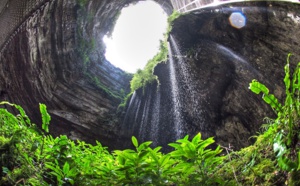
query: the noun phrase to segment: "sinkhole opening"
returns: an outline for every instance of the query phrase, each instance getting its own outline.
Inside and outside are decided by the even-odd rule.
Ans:
[[[127,72],[131,73],[135,73],[139,69],[143,69],[149,60],[153,58],[157,54],[159,50],[160,40],[163,40],[165,31],[167,30],[167,15],[160,5],[153,1],[139,1],[138,3],[129,6],[122,9],[119,18],[118,18],[111,36],[104,36],[103,40],[106,45],[106,51],[105,55],[106,59],[116,66]]]

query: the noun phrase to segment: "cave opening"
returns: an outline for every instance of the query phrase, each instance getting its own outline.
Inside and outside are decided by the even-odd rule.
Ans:
[[[153,1],[140,1],[122,9],[114,27],[112,34],[104,36],[103,40],[106,46],[106,51],[105,55],[106,59],[116,66],[129,73],[135,73],[139,69],[143,69],[147,63],[154,55],[158,53],[160,44],[160,40],[163,40],[167,29],[167,14],[160,5]]]

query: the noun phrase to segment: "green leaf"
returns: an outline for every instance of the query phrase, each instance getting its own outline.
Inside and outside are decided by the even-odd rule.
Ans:
[[[58,176],[60,179],[63,177],[63,174],[61,170],[58,166],[53,164],[54,163],[46,163],[45,166],[47,168],[53,171],[49,173],[52,174],[56,176],[58,180]]]
[[[157,147],[152,150],[156,153],[160,151],[162,147],[160,146]]]
[[[281,143],[275,142],[273,145],[274,152],[277,153],[277,157],[280,157],[284,155],[286,151],[286,147]]]
[[[184,146],[183,150],[185,153],[185,157],[192,159],[195,157],[196,149],[193,143],[189,142],[191,143],[187,143],[185,147]]]
[[[198,143],[197,147],[195,147],[199,150],[198,151],[202,149],[204,149],[208,146],[214,143],[215,142],[213,138],[214,137],[209,137],[211,138],[208,138]]]
[[[70,166],[68,162],[65,162],[65,163],[63,167],[63,172],[65,175],[69,172]]]
[[[143,150],[147,149],[152,142],[150,141],[146,141],[148,142],[145,142],[141,144],[140,145],[137,149],[139,152]]]
[[[169,143],[168,145],[176,149],[180,149],[183,148],[179,145],[181,144],[173,143]]]
[[[298,153],[298,166],[297,170],[300,170],[300,150]]]
[[[74,185],[75,181],[73,179],[69,178],[68,181],[72,184],[70,185]]]
[[[40,111],[42,118],[42,128],[44,131],[48,133],[49,131],[49,127],[48,127],[51,120],[51,118],[47,111],[47,108],[45,104],[41,104],[41,102],[39,105]]]
[[[299,73],[299,69],[300,65],[299,62],[293,74],[292,85],[292,92],[290,93],[294,94],[296,89],[299,89],[299,84],[297,84],[298,77]]]
[[[28,123],[26,124],[31,125],[31,121],[30,120],[26,114],[24,110],[21,106],[7,102],[8,101],[2,101],[1,103],[0,101],[0,105],[9,105],[16,108],[20,113],[21,117],[18,118],[22,121],[22,124]]]
[[[124,165],[125,163],[125,158],[121,156],[118,156],[117,159],[121,165]]]
[[[197,136],[196,134],[192,140],[192,142],[195,146],[196,145],[201,141],[201,133],[198,133]]]
[[[264,101],[268,104],[274,109],[279,112],[282,110],[282,106],[278,101],[276,97],[272,94],[266,95],[264,94],[262,98],[263,98]]]
[[[133,144],[137,149],[138,145],[138,139],[137,141],[136,137],[132,136],[132,142]]]
[[[287,63],[284,68],[285,72],[284,82],[286,87],[286,94],[288,95],[290,91],[291,82],[290,77],[290,67],[289,69],[290,65],[290,60],[289,60],[291,55],[293,54],[289,53],[287,59]]]
[[[138,156],[139,160],[140,160],[144,158],[149,152],[150,151],[144,151],[140,153],[139,154]]]
[[[31,147],[31,151],[34,152],[40,145],[40,140],[38,140],[36,139],[33,143]]]
[[[8,174],[10,172],[8,168],[6,167],[2,167],[2,171],[4,174]]]
[[[249,89],[253,92],[257,94],[261,93],[261,92],[265,94],[269,94],[269,91],[267,87],[256,80],[252,80],[252,81],[249,86]]]
[[[150,150],[150,155],[154,160],[158,165],[159,163],[159,158],[157,154],[154,150]]]
[[[278,158],[278,165],[280,166],[282,170],[291,171],[295,170],[297,167],[296,163],[289,159],[290,158],[285,157],[282,157]]]
[[[170,157],[170,155],[164,155],[160,160],[160,162],[159,162],[162,167],[169,163]]]

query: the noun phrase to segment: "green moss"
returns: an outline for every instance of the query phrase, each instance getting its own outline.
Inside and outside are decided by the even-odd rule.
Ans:
[[[87,5],[88,1],[89,0],[76,0],[76,3],[81,7],[83,7]]]
[[[168,23],[167,34],[169,34],[171,32],[172,28],[173,22],[182,15],[182,14],[175,10],[174,10],[172,14],[168,17]]]
[[[124,89],[123,92],[121,88],[120,92],[116,92],[112,90],[106,86],[102,83],[101,82],[99,78],[88,73],[86,73],[86,76],[89,77],[89,78],[93,84],[97,86],[97,88],[101,89],[104,92],[108,95],[119,100],[123,100],[124,98]]]
[[[168,49],[167,48],[167,42],[165,41],[160,41],[160,52],[156,55],[150,60],[148,62],[143,70],[141,70],[139,69],[134,75],[130,83],[131,87],[131,92],[133,92],[138,89],[144,87],[148,84],[150,84],[154,82],[154,81],[158,81],[158,80],[157,76],[153,74],[154,69],[157,64],[167,60]]]
[[[9,138],[3,137],[5,136],[0,136],[0,150],[4,150],[5,149],[9,146],[11,139]]]
[[[124,109],[128,102],[130,97],[131,97],[133,93],[132,92],[130,93],[124,97],[123,101],[122,101],[120,105],[119,103],[118,110],[119,111],[125,110]]]
[[[275,185],[281,183],[285,180],[284,173],[283,171],[278,170],[276,159],[275,155],[271,146],[267,143],[263,143],[259,140],[263,139],[263,134],[258,136],[255,144],[248,147],[244,148],[239,151],[228,154],[226,162],[222,165],[220,167],[216,174],[223,175],[226,185],[240,185],[242,182],[242,185],[261,185],[268,186]]]

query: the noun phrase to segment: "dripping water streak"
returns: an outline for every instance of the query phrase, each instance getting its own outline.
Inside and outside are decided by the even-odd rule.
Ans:
[[[126,112],[123,122],[123,126],[124,126],[128,118],[129,111],[132,109],[132,105],[134,100],[136,96],[136,92],[134,92],[130,100],[129,105]]]
[[[255,69],[251,64],[237,54],[232,50],[222,45],[217,44],[217,48],[218,52],[225,53],[223,54],[233,59],[233,61],[239,61],[237,62],[242,63],[246,65],[248,70],[250,70],[250,71],[255,73],[256,74],[260,74],[260,72]]]
[[[141,99],[138,99],[138,105],[136,111],[135,117],[134,120],[134,124],[138,124],[139,113],[141,105]]]
[[[139,129],[139,137],[141,141],[145,141],[145,134],[147,134],[146,125],[147,125],[148,117],[149,110],[150,104],[151,95],[149,93],[146,99],[146,102],[143,109],[142,119]]]
[[[170,40],[173,48],[174,48],[177,60],[179,64],[179,72],[181,73],[183,81],[184,87],[185,85],[184,91],[186,91],[185,95],[188,95],[188,100],[190,101],[184,101],[185,104],[191,104],[186,106],[194,109],[190,110],[191,113],[192,111],[193,115],[197,115],[200,123],[204,124],[205,122],[202,116],[203,114],[203,103],[200,102],[199,96],[197,90],[201,85],[197,84],[197,78],[193,76],[192,70],[184,59],[185,56],[183,55],[182,54],[179,48],[180,48],[174,37],[170,34]]]
[[[158,145],[158,134],[159,130],[160,114],[160,103],[161,95],[160,97],[160,93],[159,89],[156,93],[155,99],[154,102],[153,111],[151,119],[151,124],[150,135],[152,142],[153,140],[153,145],[156,146]]]
[[[169,59],[170,75],[172,99],[173,104],[174,116],[174,122],[176,134],[176,139],[177,139],[181,138],[182,134],[182,128],[183,124],[182,117],[180,109],[181,107],[179,98],[180,98],[178,83],[176,77],[176,73],[173,56],[172,49],[170,45],[170,43],[168,43],[169,55]]]
[[[172,35],[170,36],[171,42],[171,43],[175,51],[176,56],[180,65],[179,64],[180,70],[181,75],[182,73],[184,83],[187,87],[187,91],[189,96],[191,97],[193,105],[194,104],[198,102],[198,99],[195,99],[195,93],[196,87],[194,87],[195,84],[190,74],[191,74],[188,69],[187,65],[183,58],[183,56],[180,51],[179,48],[179,47],[173,36]],[[198,107],[194,107],[192,108],[196,108]]]

